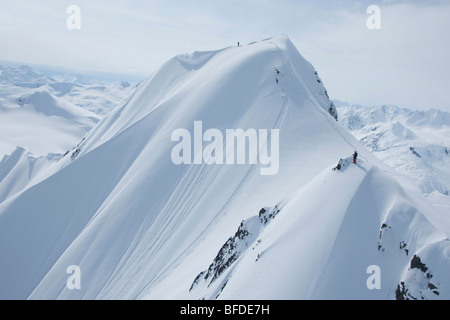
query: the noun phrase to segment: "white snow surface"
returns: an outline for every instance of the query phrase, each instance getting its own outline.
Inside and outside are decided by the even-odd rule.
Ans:
[[[385,163],[396,169],[400,173],[408,178],[421,189],[424,194],[438,206],[443,207],[450,212],[450,114],[439,110],[420,111],[394,106],[368,107],[337,102],[340,123],[352,132],[356,138]]]
[[[95,124],[99,122],[100,117],[97,115],[74,105],[61,98],[56,97],[44,91],[36,91],[17,99],[9,100],[0,98],[0,134],[2,138],[0,141],[0,158],[14,151],[18,145],[39,156],[43,156],[49,153],[63,153],[68,150],[80,140]]]
[[[450,266],[450,215],[429,203],[418,188],[410,187],[399,175],[375,157],[329,114],[330,100],[312,65],[305,60],[286,36],[279,36],[243,46],[177,56],[166,63],[122,104],[105,117],[67,154],[41,172],[38,180],[19,182],[22,186],[14,194],[14,165],[25,152],[20,150],[0,164],[0,178],[8,176],[8,187],[0,188],[0,194],[5,199],[0,205],[0,299],[388,299],[403,298],[450,299],[450,279],[447,272]],[[193,131],[194,121],[203,121],[203,129],[280,129],[280,166],[278,175],[261,176],[259,165],[176,165],[171,162],[172,132],[180,127]],[[367,268],[373,265],[381,267],[381,290],[369,290]],[[81,290],[69,290],[67,267],[78,265],[81,271]],[[332,171],[339,159],[350,157],[356,149],[360,154],[358,163],[346,166],[340,171]],[[201,280],[207,269],[217,273],[216,278]],[[410,134],[399,127],[397,132]]]

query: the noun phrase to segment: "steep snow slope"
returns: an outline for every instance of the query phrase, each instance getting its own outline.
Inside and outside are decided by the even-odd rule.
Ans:
[[[394,299],[400,277],[408,271],[402,270],[409,264],[417,250],[440,245],[442,251],[437,249],[431,257],[418,253],[428,265],[434,278],[428,283],[435,283],[440,297],[448,297],[450,283],[442,265],[449,266],[449,255],[450,243],[445,234],[432,226],[417,208],[425,205],[412,201],[395,181],[388,177],[377,168],[365,164],[352,166],[343,172],[333,172],[326,170],[292,196],[281,202],[274,208],[260,212],[261,223],[249,224],[256,216],[243,223],[237,233],[240,244],[245,243],[245,252],[236,245],[227,247],[227,255],[217,255],[215,263],[216,279],[209,277],[207,282],[202,284],[197,278],[191,289],[191,297],[211,299],[215,298],[232,299],[237,296],[243,299]],[[427,283],[421,288],[417,278],[405,280],[407,286],[416,290],[407,298],[421,298],[420,293],[431,299],[438,297],[431,289],[429,293]],[[366,283],[368,278],[367,269],[375,264],[381,271],[381,290],[368,290]],[[157,291],[148,297],[157,298]],[[268,212],[273,221],[266,219]]]
[[[47,169],[54,167],[59,168],[56,164],[61,157],[78,143],[81,138],[99,121],[99,116],[74,105],[63,99],[54,96],[44,91],[37,91],[14,100],[0,99],[0,134],[2,138],[0,142],[0,203],[26,187],[32,185],[47,177]]]
[[[350,297],[374,298],[374,294],[365,287],[367,264],[379,263],[387,282],[375,297],[396,298],[396,291],[415,294],[419,285],[408,268],[413,254],[418,253],[438,281],[439,296],[433,293],[426,297],[448,297],[448,280],[443,270],[449,265],[447,251],[448,219],[420,200],[411,201],[400,186],[383,172],[383,166],[329,115],[335,111],[314,68],[304,60],[287,37],[282,36],[243,46],[178,56],[169,61],[147,81],[123,104],[105,118],[68,154],[58,162],[60,170],[41,182],[0,203],[0,298],[61,299],[78,299],[263,298],[339,298],[338,293]],[[263,164],[217,165],[200,164],[174,165],[171,155],[176,142],[171,141],[172,133],[178,129],[188,129],[196,141],[194,121],[202,121],[203,130],[212,129],[225,133],[227,129],[279,129],[279,170],[277,175],[260,175]],[[66,287],[67,267],[78,265],[81,271],[81,289],[72,291]],[[356,148],[360,151],[362,163],[345,167],[340,173],[331,170],[340,158],[347,158]],[[345,277],[358,289],[346,290],[333,275]],[[210,287],[204,284],[205,269],[218,276]],[[395,235],[379,236],[385,228],[383,222],[388,222]],[[348,260],[338,259],[349,243],[352,247]],[[396,248],[398,239],[407,243],[408,252]],[[200,160],[203,152],[194,148],[192,158]],[[383,254],[396,256],[383,264]],[[351,273],[356,270],[363,273],[355,278]],[[365,252],[375,260],[363,258]],[[389,193],[382,192],[385,187],[391,188]]]
[[[51,167],[53,163],[57,162],[62,156],[62,154],[49,154],[46,156],[37,157],[23,148],[17,147],[15,151],[10,155],[2,157],[4,158],[0,161],[0,203],[7,199],[9,197],[22,190],[26,187],[34,183],[39,181],[39,177],[45,178],[45,173],[46,169]]]

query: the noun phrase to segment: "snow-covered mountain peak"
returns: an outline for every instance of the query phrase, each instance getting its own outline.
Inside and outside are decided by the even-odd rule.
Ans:
[[[18,146],[26,148],[36,155],[46,155],[49,153],[63,153],[71,147],[91,129],[95,124],[99,122],[100,116],[74,105],[63,98],[57,97],[46,91],[34,91],[34,89],[19,97],[12,99],[4,99],[0,98],[0,110],[1,114],[0,123],[0,134],[3,138],[0,142],[0,157],[6,154],[10,154]]]
[[[287,36],[279,36],[246,45],[225,48],[220,50],[179,55],[166,62],[153,76],[143,83],[125,103],[114,110],[94,129],[86,143],[86,150],[90,150],[145,118],[151,114],[158,113],[163,109],[164,119],[161,123],[173,124],[178,122],[180,127],[189,127],[197,120],[196,113],[203,111],[209,115],[205,121],[208,126],[218,128],[235,127],[235,116],[240,116],[253,110],[261,99],[288,98],[298,100],[298,105],[320,108],[337,118],[337,113],[320,79],[311,64],[304,59]],[[265,115],[275,121],[280,111],[279,102],[266,104]],[[263,115],[255,115],[255,119],[260,119]],[[183,114],[183,119],[178,118]]]
[[[450,297],[448,280],[442,272],[450,263],[445,251],[434,248],[449,248],[450,221],[431,209],[426,200],[407,191],[383,169],[383,165],[346,130],[335,121],[335,110],[317,73],[285,35],[261,41],[215,51],[178,56],[168,61],[124,102],[105,118],[57,163],[59,169],[0,204],[0,255],[2,262],[0,277],[0,297],[40,299],[226,299],[389,298],[402,297],[418,288],[408,269],[420,260],[431,272],[440,297]],[[374,263],[383,269],[382,289],[374,291],[367,287],[367,271]],[[67,269],[76,265],[82,273],[81,287],[73,291],[67,287]],[[277,159],[278,170],[270,175],[263,175],[261,169]],[[340,159],[345,159],[343,170],[333,170]],[[355,149],[360,154],[355,164],[351,159]],[[174,154],[183,161],[174,161]]]
[[[24,108],[32,108],[35,112],[44,114],[48,116],[58,116],[67,119],[82,118],[86,118],[90,119],[95,123],[99,121],[99,116],[89,111],[81,109],[81,108],[74,105],[61,98],[52,95],[46,91],[35,91],[34,93],[21,97],[17,99],[17,104]]]

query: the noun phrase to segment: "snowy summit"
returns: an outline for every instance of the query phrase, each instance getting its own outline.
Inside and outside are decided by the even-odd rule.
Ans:
[[[132,95],[105,117],[72,149],[31,185],[24,183],[0,203],[0,298],[6,299],[450,299],[450,240],[450,217],[436,209],[418,192],[402,185],[391,171],[336,121],[337,113],[317,72],[301,55],[287,36],[279,36],[246,45],[176,56],[134,91]],[[260,174],[264,161],[251,161],[252,132],[279,132],[277,139],[260,139],[255,152],[270,151],[278,142],[279,168],[273,176]],[[204,136],[192,142],[190,163],[172,161],[173,149],[183,140],[171,138],[178,129],[195,137],[196,125],[201,120]],[[244,137],[235,135],[234,154],[237,159],[244,152],[243,160],[228,164],[219,160],[230,141],[225,141],[227,130],[244,133]],[[80,270],[80,287],[68,286],[68,270]],[[0,163],[0,192],[3,172],[14,172],[14,161]],[[342,170],[332,170],[341,158]],[[355,164],[351,159],[355,150],[359,153]]]

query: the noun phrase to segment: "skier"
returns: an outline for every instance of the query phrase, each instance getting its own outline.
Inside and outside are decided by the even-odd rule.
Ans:
[[[336,167],[332,169],[334,170],[332,171],[340,171],[342,167],[341,162],[342,164],[342,159],[340,159]]]
[[[240,42],[239,43],[238,41],[237,46],[240,47]]]
[[[353,163],[356,164],[357,164],[357,160],[358,154],[356,150],[353,155]]]

